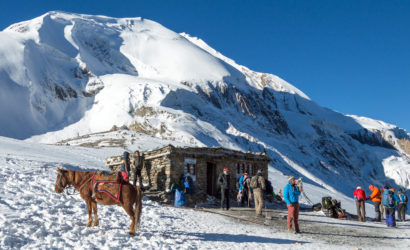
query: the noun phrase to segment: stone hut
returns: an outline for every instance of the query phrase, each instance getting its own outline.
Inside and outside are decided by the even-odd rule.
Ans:
[[[217,179],[224,167],[228,167],[228,170],[231,177],[231,196],[236,195],[236,182],[243,173],[247,172],[252,176],[256,174],[257,170],[261,169],[265,178],[268,178],[268,164],[270,161],[269,157],[262,153],[247,153],[235,150],[218,147],[176,147],[169,145],[161,148],[141,153],[144,157],[144,166],[142,170],[143,184],[149,187],[147,195],[156,193],[164,203],[173,199],[169,189],[173,183],[179,183],[182,176],[186,176],[188,174],[192,177],[195,189],[195,195],[190,199],[197,200],[201,200],[206,199],[207,195],[219,197],[219,192],[217,184]],[[118,171],[119,166],[107,161],[107,165],[114,171]]]

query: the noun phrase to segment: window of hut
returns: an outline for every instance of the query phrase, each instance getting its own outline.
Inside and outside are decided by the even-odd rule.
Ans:
[[[190,175],[193,181],[196,181],[196,159],[194,158],[184,158],[184,176]]]
[[[241,171],[241,167],[240,163],[236,163],[236,177],[238,181],[240,177],[242,175]]]
[[[250,176],[253,176],[254,170],[254,166],[253,166],[250,164],[248,164],[248,166],[249,172],[248,172]]]
[[[192,164],[191,165],[190,163],[189,168],[190,175],[196,175],[196,165]]]

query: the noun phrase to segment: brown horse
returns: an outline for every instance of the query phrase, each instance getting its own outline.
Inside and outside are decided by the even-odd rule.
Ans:
[[[58,173],[55,186],[55,193],[62,193],[65,188],[72,186],[79,192],[81,197],[85,200],[89,217],[87,227],[94,226],[98,226],[99,222],[97,212],[97,202],[104,205],[112,205],[119,204],[131,218],[131,223],[129,231],[130,235],[135,235],[136,228],[138,230],[140,221],[140,217],[142,209],[142,192],[139,187],[135,187],[128,183],[122,184],[121,193],[117,204],[111,197],[104,193],[98,193],[95,198],[92,198],[92,188],[91,181],[97,172],[78,171],[58,169]],[[94,214],[94,224],[92,217],[92,210]],[[135,209],[133,208],[134,202],[136,205]]]

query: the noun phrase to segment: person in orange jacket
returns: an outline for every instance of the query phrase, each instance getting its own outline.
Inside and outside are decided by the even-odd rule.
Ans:
[[[368,199],[366,200],[371,200],[374,204],[376,216],[374,220],[375,221],[380,222],[381,220],[380,206],[381,202],[381,194],[380,190],[376,187],[372,185],[370,185],[369,188],[372,192],[370,196],[366,198]]]

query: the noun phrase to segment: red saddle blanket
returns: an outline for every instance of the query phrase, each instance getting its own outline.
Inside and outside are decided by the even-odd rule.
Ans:
[[[112,198],[115,202],[119,202],[120,197],[121,193],[122,181],[121,177],[118,174],[108,175],[102,172],[97,172],[92,179],[91,184],[93,188],[95,184],[95,192],[105,193],[106,194]]]

